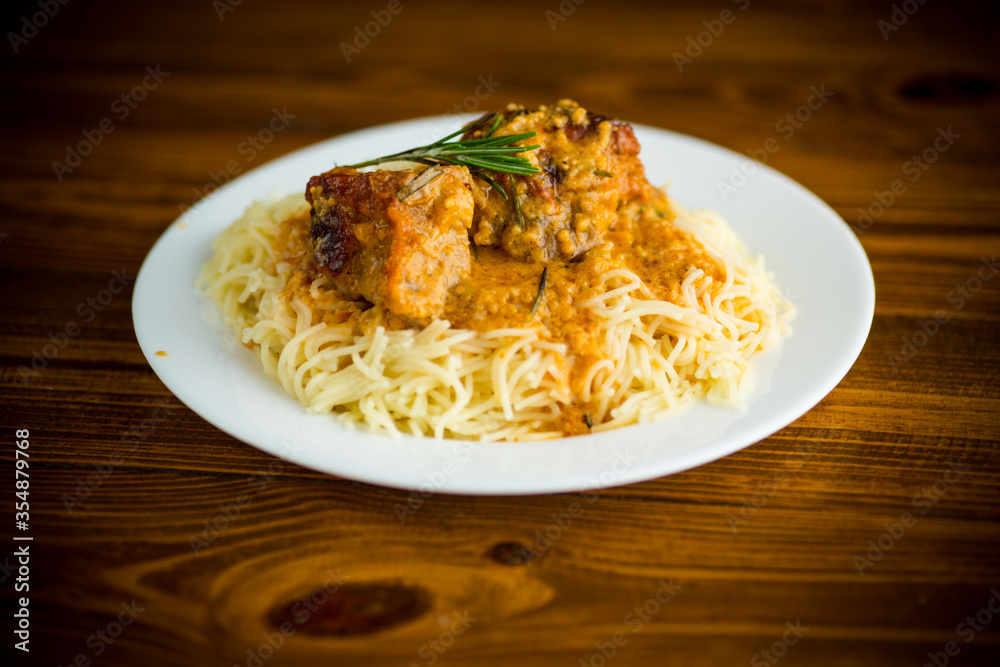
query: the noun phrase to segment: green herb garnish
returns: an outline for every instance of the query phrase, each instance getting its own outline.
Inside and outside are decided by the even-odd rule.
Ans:
[[[542,272],[538,291],[532,307],[529,313],[529,320],[534,316],[538,309],[543,297],[547,278],[547,267],[544,267]]]
[[[596,175],[603,177],[613,177],[617,176],[613,173],[602,169],[594,169],[593,172]]]
[[[513,194],[516,215],[517,217],[519,226],[521,230],[524,230],[526,226],[525,220],[521,205],[521,200],[516,190]]]
[[[404,161],[415,162],[431,166],[450,164],[464,166],[473,174],[493,186],[507,199],[507,192],[486,172],[526,175],[541,173],[540,169],[532,164],[529,158],[518,155],[540,148],[539,144],[518,147],[517,142],[536,136],[536,131],[504,136],[492,136],[502,120],[498,113],[492,113],[431,144],[351,165],[345,167],[358,169],[394,161]],[[491,120],[495,120],[490,130],[483,138],[460,141],[447,141]]]

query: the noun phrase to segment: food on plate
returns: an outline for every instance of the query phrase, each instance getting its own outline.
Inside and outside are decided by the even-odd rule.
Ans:
[[[589,112],[569,99],[533,111],[513,104],[429,145],[312,176],[301,194],[254,204],[218,238],[198,285],[221,307],[227,325],[256,353],[265,371],[311,411],[332,414],[347,426],[362,425],[379,432],[490,440],[532,440],[604,431],[673,414],[700,400],[737,408],[748,387],[749,355],[776,343],[792,312],[758,259],[750,258],[723,218],[710,211],[688,212],[647,180],[632,126]]]

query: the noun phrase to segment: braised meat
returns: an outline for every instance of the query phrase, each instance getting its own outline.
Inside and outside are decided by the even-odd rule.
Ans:
[[[478,246],[518,261],[535,277],[542,271],[535,265],[555,260],[581,259],[588,251],[605,244],[611,232],[629,234],[635,213],[659,195],[646,179],[632,126],[590,113],[571,100],[564,100],[532,111],[511,104],[501,115],[499,125],[482,122],[465,133],[463,140],[477,139],[492,131],[494,137],[534,132],[535,136],[518,141],[517,145],[540,145],[538,149],[522,154],[541,170],[538,174],[518,175],[493,171],[489,174],[508,196],[463,166],[452,165],[390,171],[359,172],[352,168],[337,168],[309,180],[306,195],[312,207],[310,237],[315,264],[347,297],[376,304],[411,325],[424,325],[444,315],[450,292],[465,304],[472,284],[471,251]],[[525,289],[527,300],[535,296]]]
[[[475,179],[476,217],[473,236],[476,245],[500,247],[514,258],[534,262],[577,257],[603,242],[605,232],[616,222],[621,204],[637,199],[648,202],[652,192],[639,157],[639,146],[630,125],[590,113],[571,100],[561,100],[552,106],[543,106],[534,111],[511,105],[503,113],[503,120],[492,136],[510,135],[534,131],[537,135],[520,143],[524,145],[540,144],[540,149],[526,154],[542,170],[540,174],[528,176],[497,175],[497,181],[509,194],[508,200],[482,180]],[[465,135],[462,139],[477,139],[491,128],[482,125]]]
[[[395,315],[414,325],[425,325],[442,314],[449,288],[470,274],[469,229],[473,220],[474,207],[469,172],[463,167],[445,166],[422,170],[378,171],[360,173],[353,169],[335,169],[310,179],[305,195],[312,207],[310,236],[314,260],[318,268],[349,298],[360,299],[382,306]]]

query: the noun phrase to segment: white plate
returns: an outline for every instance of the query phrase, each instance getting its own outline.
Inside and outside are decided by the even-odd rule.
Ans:
[[[687,208],[712,208],[722,213],[754,253],[763,253],[779,285],[798,305],[793,334],[780,345],[752,358],[757,383],[744,412],[699,405],[674,418],[606,433],[538,443],[479,443],[407,437],[399,439],[342,428],[331,416],[311,415],[263,372],[255,358],[224,329],[218,309],[192,288],[216,236],[236,219],[254,199],[303,190],[309,177],[332,168],[430,142],[471,118],[421,118],[364,130],[301,149],[233,180],[181,216],[158,240],[141,268],[134,290],[133,315],[138,341],[153,370],[178,398],[216,427],[264,451],[307,467],[356,480],[419,491],[476,494],[532,494],[600,488],[646,480],[688,469],[733,453],[774,433],[807,412],[838,384],[857,358],[868,335],[874,308],[874,283],[865,252],[845,223],[820,199],[784,175],[716,145],[664,130],[635,125],[649,179],[654,183],[670,182],[670,192]],[[730,179],[734,168],[752,171],[748,165],[756,165],[756,172],[724,202],[717,185]]]

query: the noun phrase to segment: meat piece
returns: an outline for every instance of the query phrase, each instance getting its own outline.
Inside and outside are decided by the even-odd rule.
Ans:
[[[315,263],[349,298],[361,298],[380,306],[412,325],[425,325],[442,313],[449,288],[469,276],[471,259],[468,231],[472,223],[474,208],[469,172],[465,167],[447,166],[423,170],[377,171],[361,173],[349,168],[335,169],[310,179],[305,194],[312,207],[310,237]]]
[[[571,100],[560,100],[555,106],[540,106],[537,112],[509,106],[493,136],[509,135],[534,131],[536,136],[519,143],[523,145],[539,144],[541,148],[527,154],[542,171],[538,175],[520,176],[497,174],[497,181],[511,196],[507,199],[478,179],[474,180],[478,222],[474,230],[474,240],[478,245],[499,247],[515,258],[536,262],[557,258],[567,259],[578,256],[603,242],[605,232],[615,223],[620,204],[636,199],[648,203],[653,190],[646,179],[644,169],[638,158],[639,146],[630,125],[590,113]],[[486,123],[465,135],[464,139],[479,138],[491,128]]]

